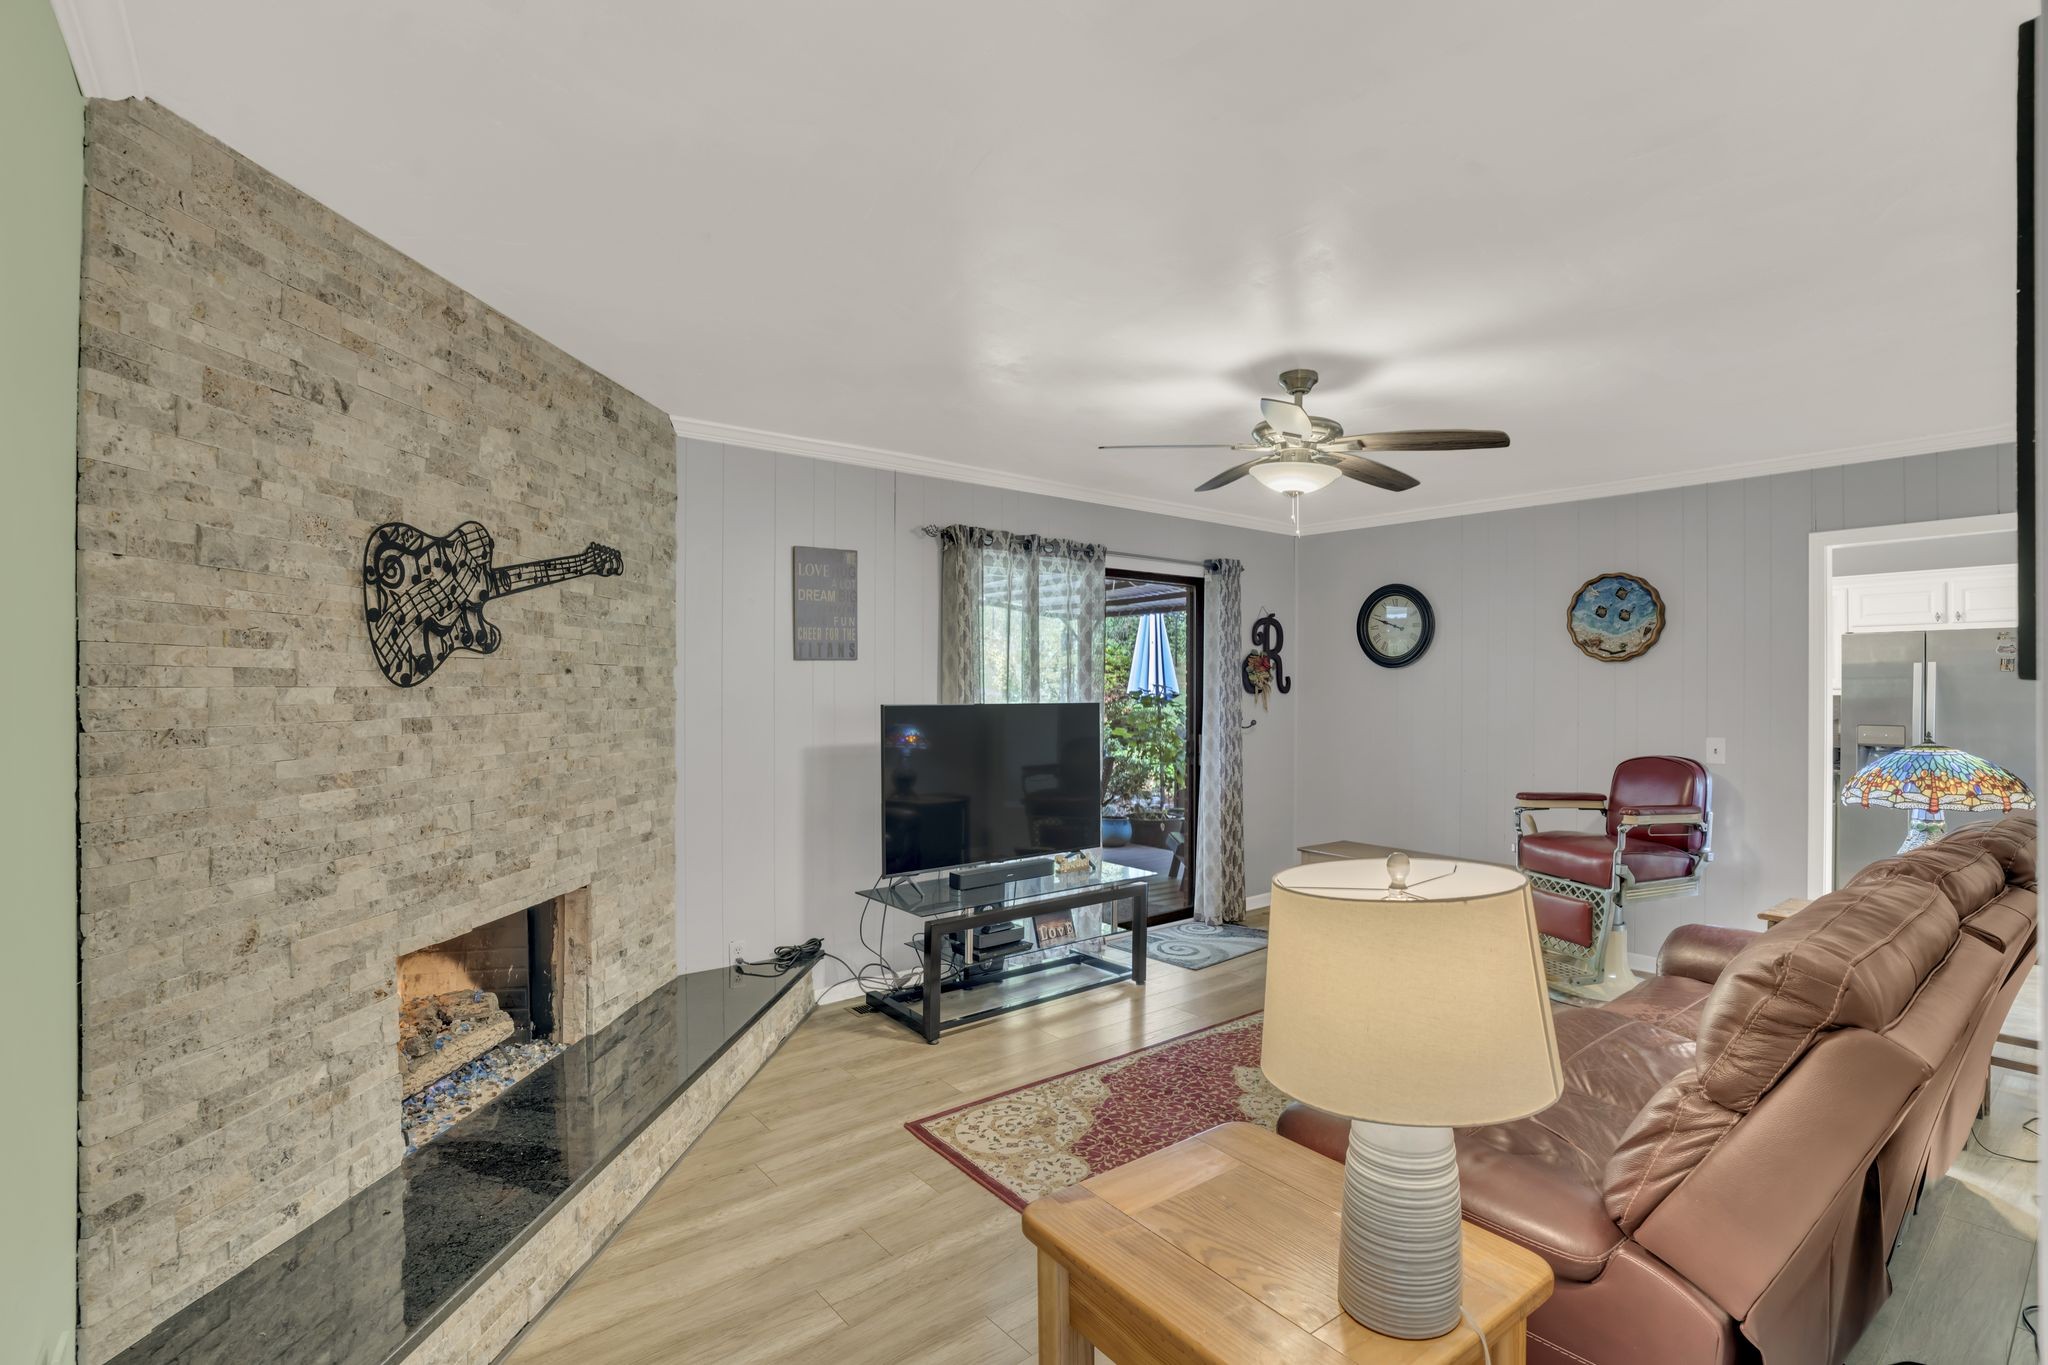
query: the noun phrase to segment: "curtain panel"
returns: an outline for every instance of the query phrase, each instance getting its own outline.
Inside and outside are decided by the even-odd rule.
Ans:
[[[1107,547],[1081,542],[960,525],[925,528],[940,541],[940,702],[945,703],[1070,702],[1102,700]]]
[[[1245,908],[1244,838],[1242,800],[1243,774],[1240,705],[1242,694],[1240,629],[1242,564],[1234,559],[1204,560],[1201,774],[1197,826],[1194,916],[1200,922],[1214,924],[1242,922]]]

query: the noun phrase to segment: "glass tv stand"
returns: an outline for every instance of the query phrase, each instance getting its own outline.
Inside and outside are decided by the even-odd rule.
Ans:
[[[882,907],[885,919],[891,912],[908,916],[917,924],[913,942],[922,962],[922,981],[887,992],[867,991],[867,1003],[936,1043],[944,1031],[1104,985],[1127,981],[1144,984],[1148,903],[1145,870],[1100,862],[1095,869],[967,889],[953,889],[945,877],[862,889],[859,894]],[[984,953],[976,951],[977,929],[1013,922],[1023,927],[1016,940]],[[1101,940],[1124,930],[1114,921],[1114,904],[1131,901],[1129,961],[1119,961],[1123,951],[1105,949]]]

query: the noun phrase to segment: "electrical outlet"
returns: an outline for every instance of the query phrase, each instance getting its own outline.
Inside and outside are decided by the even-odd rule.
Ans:
[[[1727,759],[1727,744],[1725,738],[1709,737],[1704,740],[1704,763],[1712,765],[1726,764]]]
[[[729,958],[736,965],[748,960],[743,941],[736,939],[732,939],[729,945]]]

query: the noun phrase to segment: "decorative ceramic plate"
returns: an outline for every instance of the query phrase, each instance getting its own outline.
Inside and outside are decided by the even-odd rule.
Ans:
[[[1567,630],[1575,646],[1589,657],[1605,662],[1623,661],[1643,655],[1658,641],[1664,626],[1664,605],[1656,589],[1643,579],[1625,573],[1607,573],[1588,580],[1573,595],[1567,613]]]

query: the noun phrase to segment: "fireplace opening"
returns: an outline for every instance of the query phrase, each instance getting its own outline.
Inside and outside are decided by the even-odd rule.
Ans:
[[[589,900],[587,890],[556,898],[488,922],[461,935],[401,956],[397,964],[401,1121],[408,1155],[480,1109],[550,1060],[579,1034],[582,1014],[578,964],[587,960],[587,937],[578,931]]]

